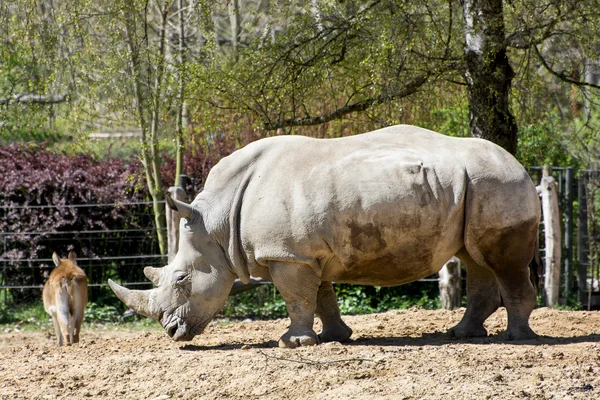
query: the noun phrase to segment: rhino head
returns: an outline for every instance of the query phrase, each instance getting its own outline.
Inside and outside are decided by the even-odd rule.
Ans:
[[[223,248],[207,233],[201,212],[191,205],[174,200],[169,202],[172,209],[176,209],[182,218],[180,225],[179,249],[174,259],[167,266],[160,268],[145,267],[144,274],[158,287],[147,290],[130,290],[119,285],[109,279],[109,285],[121,301],[140,314],[153,319],[160,323],[170,337],[176,341],[189,341],[196,335],[201,333],[223,306],[232,287],[235,277],[231,271]]]

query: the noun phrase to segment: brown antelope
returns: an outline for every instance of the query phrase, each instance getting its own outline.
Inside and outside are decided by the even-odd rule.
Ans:
[[[68,255],[68,259],[61,259],[55,251],[52,257],[56,267],[51,273],[43,289],[43,301],[45,310],[52,318],[53,323],[59,346],[62,346],[65,341],[67,345],[79,342],[79,338],[80,328],[84,318],[84,312],[87,305],[87,277],[83,270],[76,265],[76,252],[70,251]]]

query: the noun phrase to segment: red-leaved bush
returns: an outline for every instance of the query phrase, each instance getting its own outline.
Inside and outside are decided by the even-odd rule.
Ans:
[[[198,191],[202,188],[211,168],[222,158],[230,154],[238,148],[243,146],[253,141],[262,138],[259,134],[251,132],[246,132],[238,138],[231,135],[221,134],[215,134],[208,142],[201,145],[188,145],[184,153],[183,168],[182,174],[193,179],[194,185],[188,188],[192,196],[196,195]],[[175,162],[174,158],[167,156],[163,156],[163,163],[161,167],[161,175],[163,178],[163,184],[167,187],[174,184]]]
[[[137,203],[150,201],[142,165],[135,156],[128,161],[112,157],[99,159],[87,154],[62,154],[46,150],[41,144],[12,144],[0,147],[0,230],[2,234],[0,273],[5,277],[0,283],[11,286],[42,285],[52,265],[51,256],[54,250],[64,257],[72,249],[78,254],[79,264],[87,271],[89,283],[105,283],[109,277],[115,277],[127,282],[144,281],[142,270],[145,265],[160,266],[164,260],[159,257],[147,257],[159,254],[151,206]],[[189,145],[184,154],[184,174],[193,180],[187,187],[191,199],[201,189],[210,170],[219,160],[257,137],[234,137],[219,133],[201,145]],[[164,190],[174,184],[175,160],[163,154],[161,169]],[[11,291],[14,302],[37,299],[39,290]],[[91,299],[98,296],[97,288],[92,288]]]
[[[100,160],[84,154],[58,154],[45,150],[41,145],[21,144],[13,144],[0,147],[0,229],[3,234],[3,247],[0,252],[3,263],[4,285],[40,285],[51,264],[50,260],[53,250],[65,257],[68,250],[74,249],[80,258],[90,258],[88,274],[91,281],[101,280],[112,265],[92,266],[91,259],[116,255],[119,251],[127,255],[149,251],[148,246],[152,246],[152,229],[145,235],[137,234],[138,247],[124,242],[122,233],[115,235],[112,230],[152,228],[152,219],[145,206],[112,206],[116,203],[140,202],[147,199],[144,177],[139,162],[127,163],[122,160],[111,158]],[[30,291],[12,291],[14,300],[31,296]],[[44,259],[49,262],[35,263],[35,259]],[[92,207],[93,204],[107,204],[103,206]]]

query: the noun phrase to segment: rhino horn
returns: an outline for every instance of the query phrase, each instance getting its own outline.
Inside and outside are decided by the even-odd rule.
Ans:
[[[159,285],[159,281],[162,274],[163,268],[156,268],[149,266],[148,266],[144,268],[143,272],[145,276],[157,286]]]
[[[193,207],[191,205],[173,198],[168,195],[165,197],[167,203],[170,208],[178,212],[180,216],[188,220],[192,220],[196,217],[199,216],[199,212]]]
[[[119,285],[110,279],[108,281],[109,285],[118,298],[130,308],[140,314],[158,321],[160,317],[159,312],[152,307],[151,296],[157,289],[145,290],[131,290]]]

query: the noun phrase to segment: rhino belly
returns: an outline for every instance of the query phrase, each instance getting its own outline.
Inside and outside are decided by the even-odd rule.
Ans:
[[[401,246],[397,248],[386,248],[379,252],[366,253],[356,250],[348,253],[342,252],[331,257],[323,267],[323,280],[345,283],[381,286],[394,286],[416,281],[439,271],[443,264],[459,249],[448,249],[443,251],[433,246],[424,246],[422,242],[419,246]]]

